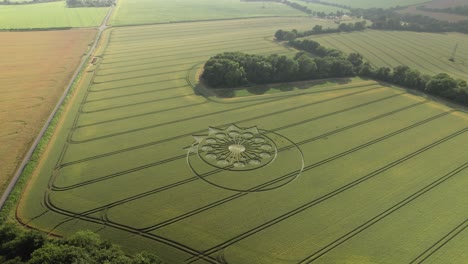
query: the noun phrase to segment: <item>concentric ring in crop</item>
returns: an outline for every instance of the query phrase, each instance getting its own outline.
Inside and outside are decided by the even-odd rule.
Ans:
[[[304,160],[301,150],[294,142],[280,134],[254,127],[242,128],[235,125],[231,125],[223,129],[210,127],[207,134],[194,136],[195,141],[189,149],[187,156],[187,163],[192,172],[206,182],[214,186],[232,191],[251,192],[267,191],[281,187],[295,180],[301,173],[304,167]],[[208,176],[200,176],[205,174],[209,172]],[[277,150],[285,150],[280,152]]]

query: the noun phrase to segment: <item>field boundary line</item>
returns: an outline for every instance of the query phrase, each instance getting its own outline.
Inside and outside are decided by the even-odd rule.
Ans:
[[[234,238],[229,239],[222,243],[203,251],[203,255],[211,255],[257,233],[262,231],[272,226],[304,211],[322,202],[335,196],[380,174],[385,171],[394,167],[428,150],[462,134],[468,131],[468,128],[464,128],[443,138],[433,142],[417,150],[390,163],[366,175],[331,192],[325,195],[313,200],[262,224],[247,231],[233,237]],[[189,263],[193,263],[199,259],[198,257],[194,257]],[[308,169],[309,165],[304,170]]]
[[[69,216],[74,219],[76,218],[95,223],[101,224],[118,229],[130,232],[155,241],[163,243],[185,252],[194,256],[189,259],[203,259],[215,264],[216,262],[210,255],[209,250],[201,252],[186,246],[175,241],[152,234],[146,233],[142,233],[141,231],[125,225],[109,222],[103,223],[98,219],[83,215],[78,214],[56,207],[50,202],[49,197],[50,191],[46,191],[46,194],[44,198],[44,202],[47,208],[52,211],[60,214]],[[409,155],[397,160],[396,164],[392,163],[381,169],[386,170],[397,165],[402,162],[425,151],[438,145],[467,131],[467,128],[461,130],[428,145]],[[294,215],[308,208],[312,206],[309,203],[300,207],[300,211],[297,213],[295,209],[293,213]],[[274,224],[268,223],[268,226],[262,225],[261,230],[256,230],[254,234]],[[280,217],[271,220],[276,222]],[[354,184],[359,184],[362,180],[361,180]],[[380,174],[381,168],[377,174]],[[279,222],[285,219],[280,219]],[[240,236],[246,235],[245,233]],[[341,192],[345,190],[340,190]]]
[[[340,245],[377,223],[391,214],[405,206],[438,186],[468,168],[468,163],[465,163],[441,177],[432,182],[389,208],[364,223],[346,234],[340,237],[331,243],[322,248],[311,255],[305,258],[299,262],[299,264],[306,263],[311,263]],[[467,220],[461,224],[467,223]],[[461,232],[464,228],[458,231]]]
[[[147,52],[145,53],[157,51],[162,53],[163,49],[154,46],[150,46],[152,47],[135,51],[131,51],[119,54],[130,54],[128,55],[123,55],[105,54],[104,57],[108,57],[111,61],[111,62],[105,64],[116,63],[111,60],[121,61],[119,59],[142,57],[147,58],[147,56],[143,56],[146,54],[139,54],[140,53]],[[205,43],[202,45],[193,45],[193,52],[197,52],[197,53],[205,51],[206,47],[207,48],[219,47],[215,44],[211,43]],[[233,47],[237,47],[241,44],[246,42],[246,40],[251,40],[253,36],[249,38],[235,39],[237,40],[228,43],[230,44],[226,46],[222,45],[225,49]],[[271,44],[271,42],[266,42],[265,39],[258,39],[254,42],[253,40],[249,45],[244,45],[241,47],[252,47],[259,46],[259,44],[267,44],[265,43]],[[183,48],[177,49],[177,53],[169,52],[168,55],[162,56],[164,57],[176,55],[180,54],[179,51],[191,51],[191,48]],[[169,50],[173,51],[176,45],[172,46],[166,46],[161,45]],[[150,57],[153,58],[159,58],[157,57]],[[132,54],[136,54],[138,55],[130,55]],[[102,76],[101,74],[97,76]]]
[[[161,50],[155,45],[150,45],[146,44],[144,45],[138,45],[131,49],[124,49],[127,50],[122,52],[106,53],[103,55],[107,56],[112,56],[122,54],[145,52],[157,50]],[[213,45],[225,43],[225,40],[218,40],[220,41],[206,42],[197,42],[196,46],[195,44],[192,46],[199,47],[207,47],[205,46],[213,47]],[[246,40],[250,40],[256,35],[254,35],[243,38],[238,38],[234,41],[229,43],[245,43]],[[171,45],[171,46],[167,48],[171,48],[186,47],[186,45]],[[161,47],[167,47],[168,44],[164,45],[161,45]],[[259,39],[259,43],[264,41]],[[138,51],[133,50],[138,47]],[[129,56],[125,56],[123,57],[127,57]]]
[[[198,118],[208,117],[216,114],[220,114],[249,107],[254,107],[260,104],[264,104],[275,101],[286,99],[297,96],[304,95],[302,94],[295,94],[291,95],[286,95],[282,97],[262,98],[267,100],[256,105],[241,106],[230,109],[221,110],[214,112],[210,113],[200,114],[195,116],[174,120],[148,126],[126,130],[105,135],[97,136],[96,137],[79,140],[71,140],[70,143],[77,144],[95,141],[117,136],[123,135],[131,133],[145,130],[164,126]],[[343,97],[350,96],[358,93],[362,93],[368,91],[376,89],[381,89],[381,87],[378,87],[345,95],[325,100],[318,102],[324,102],[337,99]],[[208,100],[204,102],[191,105],[191,106],[208,103]],[[169,111],[164,109],[160,111]],[[361,88],[360,86],[356,88]],[[295,108],[300,108],[299,106]],[[72,130],[76,131],[75,129]]]
[[[183,86],[177,86],[173,87],[163,88],[159,90],[152,90],[140,92],[138,92],[130,94],[119,95],[115,96],[105,97],[98,99],[88,100],[82,103],[83,105],[96,102],[111,100],[129,97],[134,96],[138,96],[143,94],[154,93],[170,90],[185,88],[188,86],[184,85],[181,85]],[[180,95],[176,96],[168,97],[161,99],[167,99],[181,97],[186,95]],[[188,95],[192,95],[192,93],[189,93]]]
[[[434,75],[440,72],[445,72],[445,67],[438,66],[440,64],[435,64],[431,61],[427,59],[428,56],[435,59],[439,60],[440,59],[431,52],[424,53],[418,50],[418,54],[408,50],[408,48],[412,49],[416,49],[418,45],[413,39],[407,39],[401,40],[401,37],[393,35],[394,38],[398,39],[397,43],[404,43],[410,45],[404,45],[395,47],[409,52],[407,53],[412,53],[432,66],[438,70],[434,71],[431,71]],[[443,66],[447,66],[453,69],[453,71],[450,71],[450,74],[459,79],[461,75],[465,75],[468,73],[455,67],[452,63],[448,63],[444,62]],[[385,40],[381,34],[376,37],[374,36],[375,39],[385,42]],[[424,69],[425,68],[418,64],[417,60],[406,58],[411,61],[415,64]],[[435,50],[431,47],[425,47],[425,51],[427,49]],[[392,50],[397,53],[400,53],[393,48],[387,48]],[[377,34],[382,32],[376,30]],[[466,77],[462,78],[466,80]]]
[[[407,55],[406,59],[415,65],[419,68],[431,73],[432,74],[436,74],[445,70],[444,67],[440,67],[439,65],[427,60],[427,56],[430,56],[434,58],[431,53],[425,53],[421,54],[420,52],[410,51],[406,48],[407,44],[406,42],[411,42],[406,40],[405,41],[406,45],[402,45],[398,46],[398,44],[404,42],[398,38],[397,44],[393,43],[396,47],[395,48],[389,46],[385,44],[386,40],[380,36],[372,36],[372,40],[377,44],[373,47],[378,47],[377,50],[381,53],[385,53],[389,56],[393,58],[392,54],[388,54],[392,52],[398,54],[402,52],[395,49],[396,48],[405,51],[407,51],[409,55],[410,53],[418,59],[409,58]],[[394,58],[400,65],[408,65],[408,63],[404,63]],[[455,68],[450,64],[444,64],[444,66],[449,66],[457,71],[460,71]],[[422,65],[431,65],[434,70],[430,70],[425,66]],[[369,40],[371,36],[363,36],[363,34],[358,34]],[[426,62],[422,64],[419,63],[422,59]],[[385,50],[389,50],[391,52],[385,52]],[[382,50],[382,46],[384,47]]]
[[[424,262],[429,258],[441,248],[447,244],[454,238],[462,232],[468,227],[468,219],[465,219],[462,223],[458,225],[454,228],[448,233],[436,242],[430,247],[413,260],[409,264],[417,263],[419,264]]]
[[[332,131],[319,135],[315,137],[298,142],[297,145],[301,145],[326,137],[354,128],[359,126],[391,115],[423,104],[428,101],[424,101],[418,103],[403,107],[390,112],[385,113],[381,115],[377,116],[355,123]],[[215,203],[217,204],[222,201],[217,201],[213,203],[191,211],[178,216],[168,220],[166,220],[158,224],[146,228],[140,229],[148,232],[155,230],[169,224],[171,224],[180,220],[199,213],[204,210],[212,208]],[[238,198],[238,194],[232,196],[224,198],[223,200],[227,199],[232,200]],[[285,149],[289,149],[291,147],[285,147]]]
[[[201,175],[197,176],[164,186],[154,190],[143,193],[130,197],[96,208],[80,213],[80,215],[85,215],[116,206],[150,195],[179,186],[186,183],[199,179],[199,177],[208,177],[223,170],[216,169],[208,172]],[[304,168],[304,171],[306,171],[330,162],[354,152],[379,142],[387,138],[403,132],[414,127],[431,121],[449,114],[448,111],[435,116],[428,118],[408,127],[382,137],[360,145],[347,151],[338,154],[309,165]],[[250,193],[238,193],[236,194],[195,210],[193,210],[198,212],[191,214],[193,215],[212,208]],[[261,188],[289,178],[291,173],[289,173],[273,180],[251,188],[251,190],[255,191],[255,189]],[[305,144],[314,140],[308,139],[297,143],[297,145]],[[281,151],[287,150],[294,146],[282,147]],[[315,140],[322,138],[322,136],[318,136],[313,138]],[[182,220],[181,218],[176,221]],[[186,216],[182,218],[188,218]],[[143,230],[149,228],[144,228]],[[410,107],[416,106],[414,105]]]
[[[175,161],[186,157],[186,153],[182,155],[177,156],[167,159],[158,161],[154,163],[148,164],[142,166],[108,175],[69,186],[65,187],[57,187],[53,184],[51,190],[58,191],[64,191],[101,181],[134,172],[139,170],[148,168],[166,163]],[[427,103],[427,101],[424,101],[406,106],[387,113],[358,122],[341,128],[336,129],[320,135],[298,142],[297,145],[301,145],[306,144],[325,137],[365,124],[411,108]],[[314,121],[328,116],[334,113],[329,113],[309,119],[310,120],[305,120],[291,124],[288,127],[295,125],[300,125],[306,122]],[[169,189],[165,187],[176,185],[175,186],[182,185],[179,183],[186,183],[187,180],[195,179],[194,177],[190,178],[161,187],[160,189]],[[280,127],[275,129],[269,130],[275,133],[277,131],[287,127]],[[207,176],[208,174],[220,172],[217,170],[203,174]],[[291,146],[287,147],[283,147],[280,151],[286,150],[291,148]]]
[[[123,24],[117,25],[111,24],[113,28],[114,27],[116,28],[123,27],[137,27],[141,26],[162,25],[172,24],[193,23],[205,22],[216,21],[224,21],[235,20],[252,19],[273,18],[308,18],[308,16],[304,15],[300,16],[256,16],[252,17],[232,18],[208,19],[204,20],[193,20],[166,22],[155,22],[151,23],[133,24]]]
[[[93,93],[106,92],[110,90],[127,89],[137,86],[144,85],[154,84],[180,80],[184,80],[184,78],[178,78],[174,79],[170,79],[166,80],[149,82],[143,83],[138,83],[130,85],[120,86],[110,88],[100,89],[92,89],[90,88],[94,85],[89,85],[91,86],[87,88],[87,92],[89,93]],[[167,89],[169,88],[165,88],[163,89]],[[87,101],[82,101],[85,102]]]
[[[49,200],[49,192],[46,192],[44,199],[44,206],[53,212],[59,214],[68,216],[74,219],[78,219],[114,228],[147,238],[153,240],[172,247],[188,254],[192,255],[199,254],[203,255],[203,253],[191,248],[176,241],[152,234],[142,233],[130,227],[124,225],[114,224],[110,222],[103,223],[100,219],[87,216],[81,216],[67,211],[54,206]],[[214,259],[209,256],[204,256],[199,258],[201,258],[210,262],[211,263],[218,264]],[[50,234],[57,226],[50,229],[49,232]]]
[[[33,154],[47,130],[53,119],[56,115],[72,88],[77,78],[84,69],[91,56],[95,50],[103,32],[107,28],[105,25],[111,14],[113,10],[113,7],[111,7],[108,12],[104,20],[98,30],[98,32],[93,44],[88,53],[84,57],[79,65],[76,69],[65,90],[58,102],[45,122],[42,128],[24,157],[21,163],[9,184],[0,199],[0,210],[2,209],[8,197],[12,191],[30,160]]]
[[[182,55],[190,55],[194,53],[192,52],[188,52],[184,53],[179,53],[166,55],[154,56],[144,56],[144,58],[138,58],[134,59],[130,60],[125,60],[113,61],[105,63],[101,63],[104,65],[117,64],[117,63],[136,62],[143,60],[150,60],[162,58],[167,58],[176,57]],[[212,49],[211,50],[207,50],[206,53],[198,53],[197,57],[208,57],[213,54]],[[229,51],[234,52],[242,52],[246,49],[242,48],[240,50],[235,48]],[[249,52],[253,53],[253,51],[261,50],[265,50],[265,48],[259,48],[255,49],[249,49]],[[247,47],[254,46],[259,46],[257,45],[246,45]],[[170,59],[166,61],[174,61],[174,59]],[[158,62],[164,62],[164,60],[158,60]],[[270,48],[275,48],[278,46],[273,46]],[[194,58],[192,57],[184,57],[187,58]],[[263,54],[261,53],[255,53],[258,54]],[[135,58],[135,56],[131,57]],[[285,49],[280,49],[283,50]],[[203,52],[205,51],[200,51]]]
[[[97,155],[61,164],[61,168],[62,167],[91,160],[96,158],[100,158],[121,153],[151,146],[170,141],[190,136],[201,133],[206,132],[206,129],[202,129],[183,134],[162,139],[147,143],[126,148]],[[284,113],[296,110],[301,108],[328,102],[331,101],[358,94],[363,93],[377,89],[380,87],[375,87],[377,88],[372,88],[361,91],[350,93],[327,99],[310,103],[304,104],[300,106],[296,106],[277,111],[248,118],[236,121],[233,123],[239,123],[246,122],[270,116],[275,114]],[[280,100],[289,99],[289,97],[282,97],[278,98],[272,98],[276,100],[264,101],[256,105],[279,101]],[[227,126],[234,122],[230,122],[218,125],[222,127]],[[80,142],[76,142],[72,141],[71,143],[76,144],[80,144]],[[190,119],[197,118],[195,117],[191,117]],[[357,88],[363,88],[361,87],[354,87]]]
[[[116,106],[111,107],[85,111],[85,110],[80,109],[79,113],[82,114],[90,114],[113,110],[118,109],[135,106],[149,104],[151,103],[175,99],[175,97],[173,98],[165,98],[155,99],[144,101],[128,104]],[[156,111],[158,113],[170,111],[179,109],[198,105],[206,103],[207,102],[201,102],[199,103],[189,104],[178,106],[176,107],[163,109]],[[81,104],[81,108],[87,107],[86,106],[86,102],[83,104]],[[189,96],[192,94],[188,94],[190,95],[178,96],[178,98]],[[79,127],[76,127],[72,130],[75,130]]]
[[[150,195],[169,189],[176,187],[195,180],[199,179],[199,176],[195,176],[197,177],[188,178],[184,180],[167,185],[154,190],[153,190],[130,197],[96,208],[80,213],[80,215],[87,215],[99,211],[103,209],[108,209],[112,207],[120,205],[125,203],[131,201]],[[349,126],[334,130],[324,134],[316,136],[316,137],[304,140],[296,144],[298,145],[306,144],[324,137],[364,124],[393,114],[402,111],[421,105],[428,101],[423,101],[413,104],[409,105],[393,111],[385,113],[379,116],[353,124]],[[268,186],[277,182],[288,178],[289,173],[288,175],[284,175],[269,182],[264,183],[260,186],[254,187],[251,189],[259,188],[264,186]],[[218,169],[206,173],[201,176],[204,177],[210,176],[217,173],[222,171]],[[318,166],[333,160],[329,158],[318,163],[317,162]],[[279,151],[289,150],[292,146],[288,146],[284,147]],[[227,197],[231,199],[229,200],[235,199],[238,194],[234,195],[235,196]],[[52,191],[64,191],[51,188]],[[430,120],[434,119],[436,117],[431,117]],[[446,113],[441,113],[443,117]],[[183,154],[184,158],[186,157],[186,154]],[[310,164],[308,169],[312,168]],[[80,187],[76,186],[72,188]]]
[[[140,63],[132,64],[127,64],[128,67],[140,65],[145,65],[157,63],[161,63],[170,62],[174,61],[174,59],[163,60],[159,60],[155,61],[150,59],[156,58],[154,57],[146,57],[151,60],[148,62],[141,62],[143,60],[147,60],[145,59],[141,59]],[[287,54],[292,52],[289,50],[285,51],[283,48],[282,51],[272,50],[273,51],[261,52],[255,53],[258,55],[265,55],[274,53],[275,54]],[[210,54],[197,55],[193,56],[186,56],[185,59],[204,58],[210,58],[208,57],[214,53],[210,53]],[[124,68],[121,66],[105,66],[103,67],[108,67],[101,70],[106,70],[118,68]],[[206,62],[204,60],[198,60],[193,62],[194,63]],[[105,64],[107,63],[102,63],[99,65],[106,65],[117,64],[115,63],[111,63]],[[132,60],[135,61],[139,61],[137,60]],[[124,63],[122,62],[117,62],[120,63]],[[274,48],[276,47],[272,47],[270,48]]]

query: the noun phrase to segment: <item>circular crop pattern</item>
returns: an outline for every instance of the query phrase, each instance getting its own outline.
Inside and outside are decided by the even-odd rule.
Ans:
[[[241,128],[231,124],[227,129],[209,128],[207,135],[194,136],[195,141],[188,151],[187,156],[187,163],[192,172],[202,180],[214,186],[232,191],[249,192],[257,192],[271,190],[282,187],[298,178],[304,168],[304,161],[302,152],[296,144],[287,138],[277,133],[264,130],[258,130],[257,127]]]
[[[259,168],[268,164],[274,160],[277,154],[277,149],[275,143],[268,137],[259,133],[259,131],[255,128],[242,129],[236,126],[232,125],[226,129],[222,130],[210,127],[208,136],[202,139],[199,144],[197,153],[203,161],[213,166],[228,170],[250,170]]]

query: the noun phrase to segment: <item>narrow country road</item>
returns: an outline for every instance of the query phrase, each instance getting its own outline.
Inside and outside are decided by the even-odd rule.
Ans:
[[[20,165],[17,169],[7,188],[5,190],[0,199],[0,210],[2,210],[7,199],[9,195],[10,195],[16,184],[30,160],[40,141],[44,135],[57,112],[62,105],[65,99],[69,93],[73,85],[82,69],[87,66],[86,64],[95,51],[104,30],[108,28],[107,24],[115,8],[117,1],[116,3],[110,7],[108,12],[106,16],[101,24],[98,28],[98,32],[96,36],[95,40],[93,44],[86,55],[82,59],[80,64],[75,71],[66,88],[62,96],[49,116],[30,148],[23,159],[22,163]]]

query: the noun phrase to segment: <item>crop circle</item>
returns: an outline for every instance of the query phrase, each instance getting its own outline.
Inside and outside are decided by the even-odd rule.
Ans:
[[[208,135],[194,136],[195,140],[187,155],[187,163],[194,174],[204,181],[214,186],[232,191],[253,192],[272,190],[290,183],[299,176],[304,168],[304,161],[302,152],[296,144],[282,135],[264,130],[259,130],[255,127],[243,128],[232,125],[225,129],[209,128]]]
[[[226,170],[252,170],[260,168],[268,164],[274,160],[277,154],[277,149],[275,143],[267,136],[262,134],[255,128],[243,129],[236,126],[230,126],[224,130],[214,128],[210,128],[208,136],[202,139],[198,145],[197,153],[203,161],[212,166]]]

